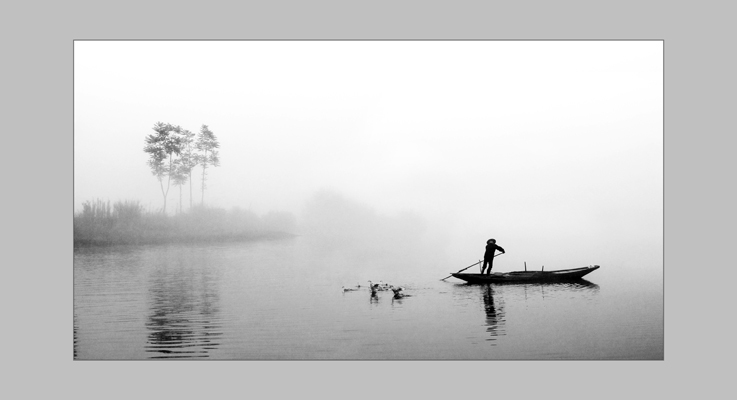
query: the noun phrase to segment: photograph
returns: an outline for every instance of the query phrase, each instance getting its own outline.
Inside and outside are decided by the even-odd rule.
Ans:
[[[365,361],[664,360],[664,40],[123,40],[77,39],[73,40],[73,244],[73,340],[71,352],[74,361],[129,360]]]

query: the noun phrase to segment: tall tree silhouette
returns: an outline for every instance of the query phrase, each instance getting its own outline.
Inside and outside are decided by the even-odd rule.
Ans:
[[[180,157],[179,158],[178,172],[187,176],[184,183],[188,180],[190,185],[189,190],[189,206],[192,207],[192,171],[198,164],[198,154],[196,153],[195,138],[195,134],[189,130],[183,129],[180,134],[182,140]]]
[[[206,176],[208,167],[218,167],[220,162],[218,152],[219,144],[216,137],[213,132],[210,131],[207,125],[202,125],[200,132],[197,138],[196,147],[199,152],[198,161],[202,168],[202,195],[201,202],[204,206],[204,194],[206,186]]]
[[[181,128],[167,123],[157,122],[152,129],[156,132],[148,135],[145,139],[146,146],[143,151],[149,154],[149,159],[147,163],[151,169],[152,174],[158,178],[163,198],[163,204],[162,213],[166,213],[167,197],[173,175],[176,175],[175,171],[176,167],[174,156],[180,154],[182,140],[180,136]],[[166,190],[163,183],[165,176],[167,180]]]
[[[171,175],[174,185],[179,187],[179,204],[178,212],[181,213],[182,211],[182,186],[187,183],[189,174],[188,169],[184,161],[183,157],[180,156],[174,160],[174,166]]]

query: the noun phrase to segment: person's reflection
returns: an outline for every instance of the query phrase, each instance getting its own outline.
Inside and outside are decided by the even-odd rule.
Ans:
[[[481,286],[486,316],[487,331],[491,336],[491,338],[486,340],[492,341],[496,340],[496,337],[504,335],[503,326],[505,321],[504,316],[504,310],[503,303],[495,305],[494,298],[494,293],[491,285]]]
[[[73,316],[73,359],[77,360],[78,352],[78,325],[77,321],[76,310]]]

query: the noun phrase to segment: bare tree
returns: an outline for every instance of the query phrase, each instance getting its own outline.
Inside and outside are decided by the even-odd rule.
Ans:
[[[153,126],[154,134],[150,134],[146,137],[144,151],[149,154],[148,164],[151,169],[153,175],[156,176],[159,182],[164,202],[163,204],[162,213],[166,213],[167,197],[172,177],[175,173],[174,154],[179,155],[181,151],[181,138],[178,133],[182,130],[180,127],[158,122]],[[165,176],[167,180],[166,190],[163,183]]]
[[[202,125],[200,132],[197,138],[196,147],[199,152],[198,161],[202,168],[202,197],[201,202],[204,206],[204,195],[206,184],[206,180],[207,168],[211,166],[215,167],[219,166],[219,155],[217,149],[220,147],[216,137],[213,132],[210,131],[207,125]]]

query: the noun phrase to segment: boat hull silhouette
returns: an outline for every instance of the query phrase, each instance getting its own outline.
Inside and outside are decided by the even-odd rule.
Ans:
[[[550,271],[520,271],[500,273],[483,274],[473,273],[451,273],[453,277],[463,280],[469,283],[485,283],[508,282],[553,282],[577,280],[599,268],[599,264],[585,267],[573,269]]]

